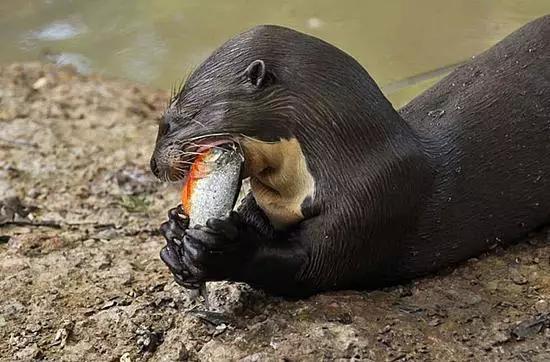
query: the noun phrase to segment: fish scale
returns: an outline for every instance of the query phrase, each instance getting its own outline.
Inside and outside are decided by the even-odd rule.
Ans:
[[[190,226],[203,225],[211,218],[220,218],[226,215],[234,208],[241,186],[241,176],[243,161],[242,154],[235,144],[231,144],[224,147],[217,146],[209,148],[198,156],[192,165],[182,190],[181,198],[183,210],[188,217]],[[206,284],[202,283],[198,289],[192,290],[192,298],[196,298],[199,294],[203,296],[205,305],[209,308]]]

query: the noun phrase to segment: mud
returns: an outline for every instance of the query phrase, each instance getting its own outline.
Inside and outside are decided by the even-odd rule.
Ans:
[[[497,245],[490,253],[434,276],[384,290],[365,292],[351,291],[319,295],[306,300],[292,301],[269,297],[242,284],[211,283],[212,304],[219,314],[201,314],[186,292],[176,285],[157,256],[163,241],[156,230],[168,208],[178,203],[178,186],[157,183],[148,171],[148,159],[156,133],[156,122],[167,102],[168,94],[123,81],[81,76],[70,69],[38,64],[17,64],[0,67],[0,341],[1,361],[42,359],[61,361],[284,360],[321,360],[346,359],[386,361],[433,360],[481,360],[550,361],[550,247],[548,230],[542,230],[520,244],[504,249]]]

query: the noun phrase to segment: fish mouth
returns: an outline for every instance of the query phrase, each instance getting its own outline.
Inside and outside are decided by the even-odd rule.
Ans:
[[[170,164],[165,175],[166,180],[172,182],[185,181],[193,164],[194,164],[198,157],[213,148],[221,148],[226,149],[232,145],[236,144],[235,140],[227,136],[217,136],[213,135],[197,138],[193,138],[183,143],[176,152],[176,156]]]

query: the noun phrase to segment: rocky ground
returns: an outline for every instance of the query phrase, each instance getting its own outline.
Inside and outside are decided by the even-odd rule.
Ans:
[[[270,297],[241,284],[211,283],[213,308],[219,313],[204,313],[172,279],[157,255],[164,242],[156,230],[165,217],[166,210],[178,202],[178,186],[157,183],[148,172],[148,161],[156,133],[156,124],[169,95],[136,84],[78,75],[73,70],[38,64],[17,64],[0,67],[0,341],[1,361],[40,359],[62,361],[285,360],[324,360],[343,359],[403,361],[414,360],[483,360],[550,361],[550,247],[548,231],[540,231],[525,242],[504,250],[497,247],[486,255],[469,261],[455,269],[405,285],[373,292],[343,292],[319,295],[306,300],[291,301]]]

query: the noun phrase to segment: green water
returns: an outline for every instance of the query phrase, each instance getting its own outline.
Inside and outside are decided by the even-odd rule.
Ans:
[[[318,36],[347,51],[366,67],[395,105],[401,105],[423,89],[436,81],[443,72],[430,73],[437,69],[461,62],[492,45],[509,33],[530,20],[550,12],[550,0],[456,1],[426,0],[331,1],[325,0],[283,1],[265,0],[148,0],[72,0],[0,0],[0,62],[46,59],[54,62],[75,64],[82,72],[96,72],[107,75],[126,78],[168,89],[229,37],[254,25],[264,23],[284,25]]]

